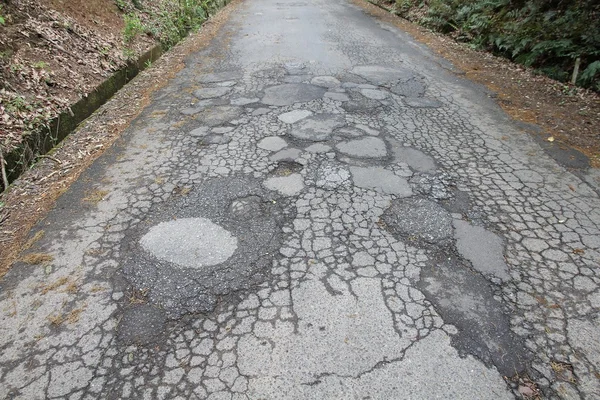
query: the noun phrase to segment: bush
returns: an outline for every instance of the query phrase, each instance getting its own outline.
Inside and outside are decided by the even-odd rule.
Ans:
[[[577,58],[581,60],[581,72],[578,77],[577,84],[600,92],[600,4],[594,0],[583,0],[568,2],[556,0],[396,0],[396,10],[400,15],[410,17],[412,9],[421,8],[426,10],[423,16],[416,21],[434,30],[451,34],[459,40],[467,41],[476,46],[507,57],[519,63],[536,68],[550,77],[563,81],[569,81]]]
[[[141,21],[137,15],[132,13],[124,15],[125,27],[123,33],[125,43],[128,43],[140,33],[144,33],[144,27]]]
[[[159,11],[150,17],[152,24],[147,28],[151,33],[160,40],[164,47],[168,48],[174,45],[184,37],[191,31],[197,30],[207,18],[219,8],[214,0],[201,1],[199,0],[180,0],[176,7],[168,7],[164,4]]]

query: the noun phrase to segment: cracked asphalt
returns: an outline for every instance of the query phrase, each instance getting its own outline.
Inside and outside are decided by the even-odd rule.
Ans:
[[[497,399],[521,398],[535,382],[543,398],[600,399],[600,202],[597,190],[553,160],[506,116],[483,89],[453,74],[453,67],[393,27],[382,24],[345,0],[246,0],[206,50],[189,57],[185,68],[164,88],[119,140],[63,195],[46,219],[34,230],[46,233],[28,252],[53,255],[49,265],[15,265],[0,285],[0,398],[17,399]]]

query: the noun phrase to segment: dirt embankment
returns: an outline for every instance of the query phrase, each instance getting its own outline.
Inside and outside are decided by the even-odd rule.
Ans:
[[[200,31],[178,44],[122,89],[55,149],[50,156],[43,157],[29,170],[10,186],[10,189],[0,195],[0,278],[4,275],[14,261],[18,258],[20,251],[25,250],[43,235],[43,230],[38,231],[27,240],[28,235],[32,227],[43,218],[59,196],[77,179],[79,175],[117,139],[123,131],[148,103],[153,93],[164,85],[180,70],[184,67],[184,61],[187,56],[204,48],[239,4],[242,0],[233,0],[230,4],[203,24]],[[43,254],[36,254],[20,261],[42,265],[48,261]],[[102,193],[91,193],[91,199],[99,199]],[[106,27],[106,32],[110,33],[111,29]]]
[[[91,91],[115,71],[123,67],[127,61],[155,45],[157,39],[145,34],[135,35],[128,44],[122,39],[125,25],[123,16],[135,8],[122,1],[123,10],[119,9],[114,0],[10,0],[1,2],[0,14],[5,22],[0,27],[0,148],[5,154],[21,141],[22,137],[37,129]]]

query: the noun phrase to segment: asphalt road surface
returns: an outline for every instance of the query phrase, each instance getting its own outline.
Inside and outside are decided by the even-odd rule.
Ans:
[[[0,398],[37,399],[507,399],[534,394],[536,384],[545,398],[600,398],[600,231],[600,202],[596,191],[550,158],[498,108],[485,90],[454,74],[453,67],[393,27],[382,24],[344,0],[249,0],[241,4],[207,49],[190,57],[185,67],[156,97],[115,146],[102,156],[61,199],[45,221],[37,227],[46,234],[29,252],[43,252],[55,257],[47,266],[17,264],[2,282],[0,293]]]

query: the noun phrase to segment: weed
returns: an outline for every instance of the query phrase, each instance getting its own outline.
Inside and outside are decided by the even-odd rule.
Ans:
[[[89,192],[85,198],[84,197],[83,201],[92,203],[96,204],[103,200],[109,192],[104,190],[96,190]]]
[[[66,293],[73,294],[77,293],[79,290],[79,283],[78,285],[77,281],[72,281],[66,286],[65,291]]]
[[[191,31],[197,30],[208,17],[211,14],[215,12],[218,7],[217,2],[213,0],[207,0],[203,1],[197,0],[181,0],[179,3],[179,8],[175,10],[169,10],[164,8],[153,18],[157,20],[156,26],[150,28],[153,34],[159,37],[162,44],[165,48],[170,48],[184,37]]]
[[[85,251],[85,253],[86,255],[95,256],[102,254],[103,250],[100,248],[93,248],[95,249],[90,249]]]
[[[108,289],[99,285],[94,285],[90,290],[91,293],[96,293],[103,292],[107,290]]]
[[[597,1],[588,0],[565,2],[546,0],[430,0],[426,2],[415,0],[396,0],[396,12],[403,16],[411,16],[411,10],[419,11],[414,14],[419,15],[418,22],[434,30],[450,34],[458,40],[469,42],[473,47],[488,50],[522,64],[535,68],[538,72],[563,82],[571,79],[576,61],[581,62],[581,72],[577,78],[578,85],[600,91],[600,26],[597,22],[600,17],[600,7]]]
[[[64,321],[64,318],[62,314],[55,314],[48,316],[48,319],[51,324],[52,325],[56,326],[60,326]]]
[[[124,11],[127,9],[126,4],[124,0],[115,0],[115,3],[119,10]]]
[[[41,69],[45,69],[48,68],[48,63],[44,61],[39,61],[34,64],[33,63],[33,68]]]
[[[124,48],[123,51],[123,56],[128,60],[130,60],[134,58],[136,54],[135,51],[129,48]]]
[[[27,101],[24,97],[20,96],[15,96],[14,98],[7,103],[6,110],[11,113],[17,113],[31,109],[31,105],[29,105]]]
[[[144,27],[141,21],[137,15],[132,13],[124,15],[125,27],[123,33],[125,43],[129,43],[139,34],[145,31]]]
[[[54,314],[49,316],[48,319],[52,325],[57,326],[57,327],[61,325],[66,322],[72,324],[78,322],[80,318],[81,314],[86,308],[88,304],[84,304],[82,307],[76,308],[72,310],[66,314]]]
[[[27,250],[30,248],[45,235],[45,231],[43,230],[39,230],[39,231],[35,233],[33,237],[26,242],[22,249],[23,250]]]
[[[147,297],[149,290],[149,289],[145,288],[147,289],[140,289],[142,290],[134,289],[133,290],[131,294],[130,293],[129,300],[130,304],[145,304],[147,301]]]
[[[45,285],[41,287],[41,293],[45,295],[49,292],[54,290],[68,283],[70,278],[66,277],[61,277],[52,283]]]

